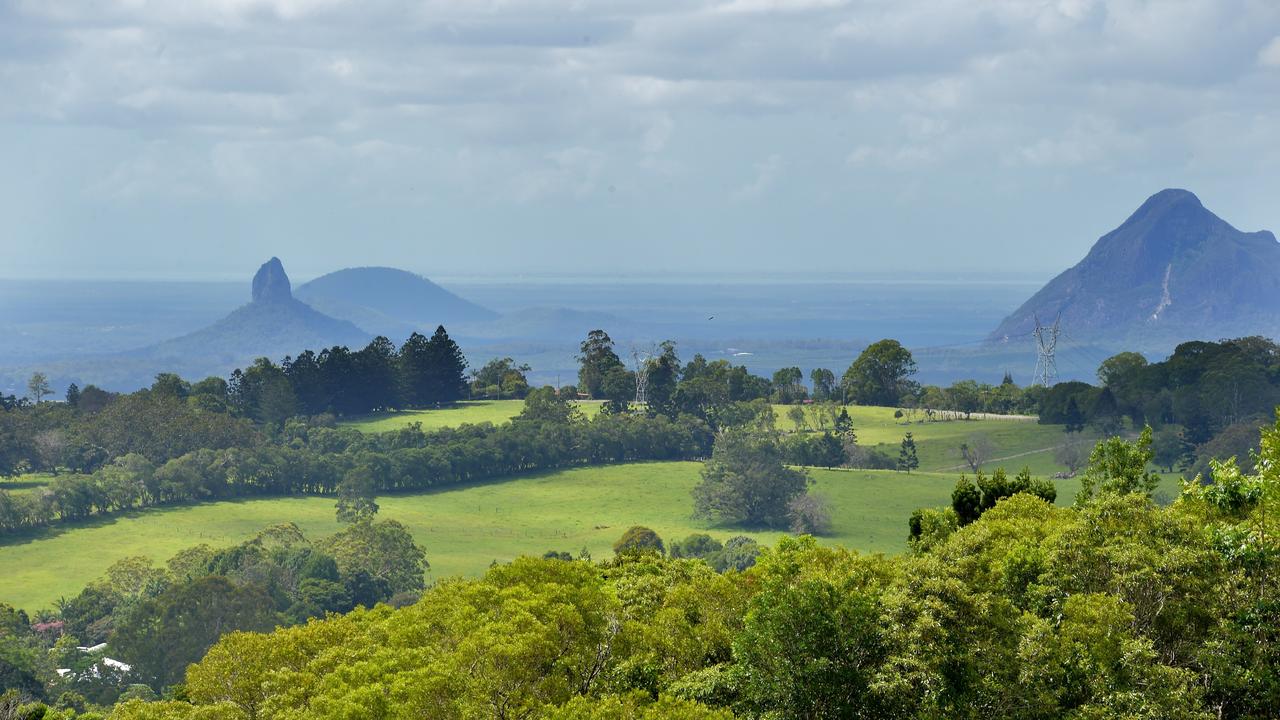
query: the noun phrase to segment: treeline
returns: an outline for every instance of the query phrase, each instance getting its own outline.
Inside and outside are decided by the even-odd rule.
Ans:
[[[696,418],[684,416],[674,420],[635,414],[603,415],[588,421],[570,400],[548,388],[531,392],[520,416],[504,426],[474,425],[423,432],[417,425],[378,435],[297,419],[289,420],[269,442],[258,434],[255,442],[219,448],[200,447],[163,459],[185,446],[169,447],[154,460],[135,449],[87,473],[56,476],[40,492],[12,493],[0,489],[0,532],[15,532],[61,520],[72,520],[153,505],[248,496],[339,493],[345,483],[376,492],[422,490],[540,470],[582,465],[645,460],[688,459],[707,456],[712,446],[712,429]]]
[[[664,557],[662,539],[640,527],[627,532],[609,561],[525,558],[492,567],[483,578],[439,584],[409,607],[360,610],[270,632],[228,633],[186,672],[181,690],[165,701],[130,700],[114,707],[111,720],[245,720],[252,718],[524,717],[551,720],[813,718],[1111,718],[1263,720],[1280,714],[1280,641],[1275,632],[1277,536],[1264,530],[1275,523],[1280,499],[1275,481],[1225,465],[1212,486],[1188,486],[1176,503],[1162,508],[1150,499],[1144,446],[1115,439],[1095,449],[1082,495],[1073,507],[1055,507],[1015,477],[965,491],[970,517],[961,523],[951,507],[926,517],[908,554],[888,557],[820,546],[810,538],[785,538],[741,569],[719,574],[701,560]],[[1280,462],[1279,427],[1267,430],[1262,457],[1269,466]],[[699,555],[706,539],[688,538],[674,555]]]
[[[1152,363],[1136,352],[1119,353],[1103,362],[1098,371],[1098,386],[1077,382],[1060,383],[1047,391],[1040,404],[1040,422],[1066,425],[1069,431],[1091,425],[1105,435],[1114,434],[1127,420],[1134,428],[1149,425],[1154,429],[1153,448],[1157,463],[1166,468],[1181,467],[1190,475],[1211,473],[1210,459],[1235,456],[1246,470],[1253,468],[1249,451],[1257,449],[1257,429],[1268,423],[1280,401],[1280,345],[1259,336],[1220,341],[1181,343],[1165,361]]]

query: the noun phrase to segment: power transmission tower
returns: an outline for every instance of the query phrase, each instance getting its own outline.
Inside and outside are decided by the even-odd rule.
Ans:
[[[1037,362],[1032,384],[1050,387],[1057,382],[1058,375],[1055,356],[1056,344],[1061,333],[1060,321],[1061,317],[1060,311],[1051,327],[1042,326],[1037,314],[1035,318],[1036,326],[1033,334],[1036,340],[1037,350]]]
[[[636,387],[635,404],[643,404],[647,402],[648,364],[656,352],[656,347],[645,351],[633,345],[632,354]]]

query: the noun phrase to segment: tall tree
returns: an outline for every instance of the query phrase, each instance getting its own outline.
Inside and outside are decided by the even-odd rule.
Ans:
[[[916,373],[916,364],[910,352],[894,339],[885,339],[868,346],[845,372],[841,384],[850,401],[863,405],[896,406],[903,395],[914,391],[916,385],[909,378]]]
[[[27,385],[29,395],[36,404],[40,403],[43,397],[53,393],[46,375],[42,372],[36,371],[31,375]]]
[[[897,466],[900,471],[904,471],[909,474],[912,470],[919,467],[919,463],[915,441],[911,432],[907,432],[901,443]]]
[[[799,367],[787,367],[776,370],[772,377],[773,401],[778,403],[789,404],[797,402],[805,398],[806,391],[803,385],[803,374]]]
[[[376,502],[377,483],[372,469],[368,465],[362,464],[346,473],[338,487],[338,499],[336,505],[336,517],[339,522],[350,523],[370,518],[376,514],[379,508]]]
[[[432,401],[430,389],[427,381],[430,376],[431,354],[426,337],[414,331],[400,348],[397,359],[397,368],[402,402],[409,407],[423,407]]]
[[[816,368],[810,371],[810,378],[813,389],[813,396],[815,400],[822,401],[833,400],[836,384],[835,374],[830,370],[825,368]]]
[[[396,346],[385,336],[377,336],[365,348],[356,353],[355,366],[358,379],[357,384],[361,397],[360,412],[366,412],[390,409],[399,406],[396,377]]]
[[[605,387],[611,373],[616,374],[616,370],[625,370],[624,365],[614,350],[614,342],[605,330],[597,329],[589,332],[586,339],[580,344],[579,363],[579,392],[585,392],[593,398],[603,398],[607,395]]]
[[[428,383],[430,390],[430,401],[434,403],[452,403],[465,398],[467,390],[466,369],[468,364],[459,346],[449,336],[444,326],[439,325],[426,345],[429,362],[430,373]]]
[[[674,342],[667,340],[660,345],[660,353],[645,365],[644,370],[647,374],[646,397],[648,414],[652,416],[661,415],[674,419],[679,413],[676,397],[681,368]]]

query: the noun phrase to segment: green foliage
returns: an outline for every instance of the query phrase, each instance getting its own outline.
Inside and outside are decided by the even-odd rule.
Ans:
[[[663,542],[656,532],[649,528],[641,526],[632,526],[614,543],[613,550],[616,555],[630,557],[647,554],[654,554],[661,555],[666,551]]]
[[[895,406],[899,404],[900,398],[915,391],[916,385],[908,378],[916,372],[916,365],[910,352],[896,340],[885,339],[868,346],[850,366],[842,378],[841,385],[849,400],[861,405]]]
[[[1077,497],[1077,503],[1087,502],[1097,492],[1120,493],[1139,493],[1149,496],[1159,483],[1159,475],[1147,469],[1153,458],[1152,443],[1152,430],[1148,425],[1136,441],[1130,442],[1118,437],[1111,437],[1099,442],[1091,454],[1089,464],[1081,480],[1081,490]]]
[[[900,445],[897,463],[897,469],[909,473],[914,469],[919,468],[919,460],[916,446],[912,432],[907,432]]]
[[[717,437],[712,455],[703,468],[702,481],[693,491],[696,516],[719,522],[751,526],[782,527],[787,523],[788,504],[807,489],[808,477],[804,472],[786,467],[777,441],[770,435],[752,433],[744,429],[723,430]]]

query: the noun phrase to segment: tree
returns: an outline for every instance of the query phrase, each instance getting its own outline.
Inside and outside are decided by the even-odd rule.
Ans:
[[[693,489],[695,516],[723,523],[737,523],[753,526],[782,527],[787,523],[788,503],[797,496],[805,493],[809,478],[804,472],[784,466],[778,443],[772,436],[752,433],[739,427],[722,431],[716,438],[711,458],[703,465],[701,482]]]
[[[1097,429],[1101,436],[1106,437],[1118,435],[1123,430],[1122,417],[1115,396],[1110,387],[1104,387],[1098,394],[1092,406],[1090,414],[1092,423]]]
[[[1055,449],[1054,454],[1055,461],[1064,466],[1072,478],[1076,473],[1087,461],[1090,449],[1083,440],[1073,437],[1074,434],[1068,434],[1066,441]]]
[[[846,407],[841,407],[840,411],[835,421],[834,426],[836,434],[848,440],[856,441],[855,429]]]
[[[206,576],[190,582],[173,586],[157,597],[143,602],[121,622],[112,638],[113,647],[122,659],[134,666],[134,671],[157,691],[182,679],[188,665],[200,659],[221,635],[234,630],[265,631],[270,629],[275,623],[272,599],[256,586],[238,586],[223,576]]]
[[[68,387],[65,398],[68,405],[74,408],[78,406],[80,400],[81,392],[77,384],[73,382]]]
[[[962,474],[951,494],[951,505],[961,525],[965,525],[976,521],[982,512],[982,494],[978,487]]]
[[[1077,497],[1077,504],[1084,504],[1098,492],[1119,494],[1138,493],[1149,495],[1158,486],[1160,478],[1156,473],[1146,470],[1154,457],[1151,449],[1153,434],[1149,425],[1142,432],[1136,441],[1130,442],[1118,437],[1110,437],[1099,442],[1091,453],[1088,467],[1081,479],[1081,488]]]
[[[363,573],[385,589],[386,597],[403,591],[420,591],[424,586],[424,573],[428,565],[424,550],[416,544],[405,526],[394,520],[373,521],[367,517],[356,521],[338,533],[318,543],[318,548],[334,558],[343,577],[351,578]],[[353,592],[353,601],[360,594]]]
[[[1078,433],[1082,431],[1084,427],[1084,417],[1074,396],[1067,400],[1065,412],[1063,417],[1064,431],[1066,434]]]
[[[679,407],[676,401],[676,395],[679,385],[681,368],[675,345],[672,341],[668,340],[659,345],[660,352],[646,363],[642,371],[647,374],[645,395],[646,403],[646,412],[651,416],[661,415],[675,420],[679,413]]]
[[[723,550],[724,545],[706,533],[694,533],[681,540],[672,543],[670,549],[670,555],[672,559],[687,558],[704,558]]]
[[[808,539],[781,541],[778,553],[767,556],[758,567],[762,590],[751,599],[742,631],[734,641],[733,654],[742,669],[742,692],[751,717],[775,717],[788,720],[815,718],[872,718],[889,716],[888,709],[878,706],[878,690],[875,685],[888,650],[883,634],[879,598],[872,588],[864,587],[858,565],[831,557],[836,552],[822,552]],[[832,573],[804,572],[804,567],[825,563],[842,568]]]
[[[983,464],[990,458],[994,450],[994,445],[989,436],[984,433],[979,433],[970,436],[968,440],[960,445],[960,453],[962,458],[973,472],[978,472]]]
[[[792,404],[805,398],[806,392],[803,383],[803,374],[799,367],[789,367],[777,370],[773,375],[772,380],[773,393],[772,400],[777,403],[784,404]]]
[[[606,382],[611,373],[616,375],[618,371],[625,371],[625,367],[615,351],[613,341],[605,330],[597,329],[589,332],[586,339],[581,343],[578,358],[580,364],[579,375],[579,392],[585,392],[592,398],[606,398]]]
[[[788,504],[788,517],[790,521],[790,531],[794,534],[824,535],[830,532],[832,524],[831,515],[828,503],[822,496],[807,492],[793,498]]]
[[[350,523],[370,518],[378,512],[378,505],[375,499],[377,486],[373,471],[368,465],[361,464],[346,473],[338,487],[338,499],[336,505],[336,517],[339,522]]]
[[[908,379],[916,373],[916,364],[910,352],[896,340],[885,339],[868,346],[850,366],[842,378],[841,385],[850,400],[861,405],[896,406],[903,395],[914,391],[916,385]]]
[[[653,554],[662,555],[665,550],[663,542],[657,533],[651,529],[643,526],[631,526],[613,545],[613,550],[616,555],[623,556],[634,556],[646,554]]]
[[[823,368],[816,368],[810,371],[810,378],[813,389],[813,396],[816,401],[826,401],[834,399],[836,383],[834,374],[831,370]]]
[[[390,409],[400,405],[399,390],[397,379],[397,348],[387,337],[377,336],[364,348],[353,356],[354,374],[353,382],[357,397],[353,399],[354,412],[361,413]]]
[[[515,398],[522,398],[530,387],[526,375],[532,368],[527,364],[517,364],[511,357],[493,358],[473,374],[473,384],[476,390],[486,395],[493,394]]]
[[[36,371],[31,375],[27,385],[29,395],[35,404],[39,404],[43,397],[53,393],[46,375],[42,372]]]
[[[908,472],[919,467],[919,463],[916,446],[911,432],[907,432],[900,445],[900,450],[897,465],[898,470]]]
[[[427,381],[429,389],[429,402],[437,403],[453,403],[465,397],[467,388],[466,375],[467,362],[460,348],[449,336],[442,324],[435,331],[426,346],[430,369]]]
[[[1186,460],[1190,450],[1179,429],[1172,426],[1165,426],[1154,433],[1152,445],[1153,461],[1157,466],[1164,468],[1166,472],[1172,472],[1175,467]],[[1256,429],[1252,429],[1251,435],[1256,434]]]

